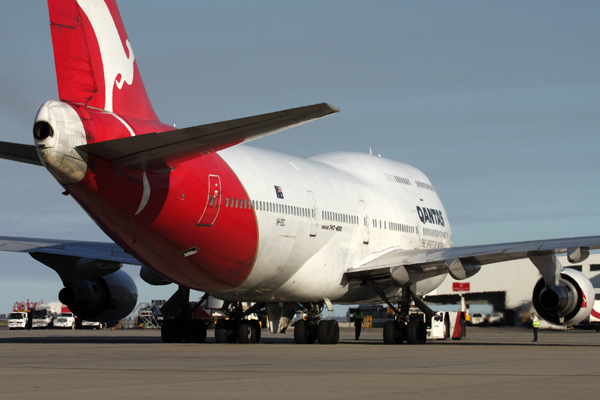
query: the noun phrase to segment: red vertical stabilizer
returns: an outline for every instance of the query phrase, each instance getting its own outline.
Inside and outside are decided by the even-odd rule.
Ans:
[[[115,0],[48,0],[50,20],[59,95],[61,101],[76,103],[111,112],[122,116],[154,121],[158,120],[149,100]]]

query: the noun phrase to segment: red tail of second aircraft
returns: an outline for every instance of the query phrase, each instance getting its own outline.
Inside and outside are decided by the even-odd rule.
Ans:
[[[58,88],[60,100],[112,112],[121,116],[131,117],[142,120],[158,120],[149,100],[129,41],[118,10],[115,0],[48,0],[52,36]]]

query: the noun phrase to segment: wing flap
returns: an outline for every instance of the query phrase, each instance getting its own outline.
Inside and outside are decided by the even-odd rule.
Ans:
[[[31,145],[20,144],[7,142],[0,142],[0,158],[39,166],[43,166],[38,156],[35,146]]]
[[[214,152],[295,126],[338,112],[337,108],[325,103],[249,117],[170,131],[159,133],[153,133],[79,146],[78,149],[105,159],[117,165],[138,170],[155,170],[164,169],[195,157]]]

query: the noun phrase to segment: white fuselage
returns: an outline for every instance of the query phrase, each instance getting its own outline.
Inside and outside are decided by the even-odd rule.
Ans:
[[[256,301],[321,301],[326,298],[339,303],[355,303],[378,299],[377,295],[366,285],[357,282],[349,283],[344,277],[344,273],[370,255],[392,248],[408,249],[452,247],[451,231],[443,205],[427,177],[420,171],[406,164],[367,154],[336,152],[305,159],[242,145],[219,152],[221,156],[237,175],[251,200],[256,214],[259,236],[257,255],[253,270],[241,286],[216,295],[225,299],[243,294],[244,298]],[[442,275],[419,282],[417,289],[419,294],[424,294],[438,287],[446,276]],[[226,199],[220,212],[227,212],[227,208],[235,205],[232,199]],[[391,296],[398,295],[399,288],[387,292]]]

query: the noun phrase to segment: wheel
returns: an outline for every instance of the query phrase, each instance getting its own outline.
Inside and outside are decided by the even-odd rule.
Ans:
[[[227,343],[236,343],[238,340],[238,323],[235,322],[237,321],[231,320],[226,320],[226,324],[225,325],[226,329]]]
[[[305,320],[298,320],[294,325],[294,339],[296,344],[309,344],[308,342],[309,330],[310,330],[308,324]]]
[[[244,344],[251,343],[256,343],[256,330],[251,321],[244,320],[240,323],[238,327],[237,334],[239,342]]]
[[[200,320],[191,319],[184,325],[184,339],[186,343],[204,343],[206,339],[207,329],[204,321]]]
[[[396,344],[396,334],[397,326],[396,321],[390,320],[385,322],[383,332],[384,345],[385,344],[389,345]]]
[[[227,338],[226,329],[226,320],[222,319],[219,319],[216,324],[215,329],[215,340],[219,343],[226,343],[228,342]]]
[[[426,326],[424,322],[419,320],[409,320],[407,327],[407,344],[424,344],[426,341]]]
[[[320,345],[321,344],[329,344],[330,332],[330,325],[326,322],[328,321],[320,321],[318,325],[317,332],[317,339]]]
[[[255,332],[255,339],[254,343],[259,343],[261,339],[262,330],[260,322],[257,320],[251,320],[251,323],[253,328]]]
[[[335,320],[328,320],[326,321],[320,321],[317,328],[317,339],[320,344],[337,344],[339,339],[339,326]]]
[[[330,344],[337,344],[339,341],[339,325],[337,321],[335,320],[331,320],[333,321],[329,321],[332,326],[332,334],[331,338],[332,340]]]
[[[161,329],[161,337],[164,343],[182,343],[184,338],[183,325],[180,320],[176,319],[165,320]]]
[[[402,344],[405,335],[404,332],[404,325],[403,325],[397,321],[390,320],[392,321],[387,321],[384,325],[384,344]]]
[[[317,341],[318,325],[312,325],[304,320],[300,320],[295,323],[294,339],[297,344],[313,344]]]

